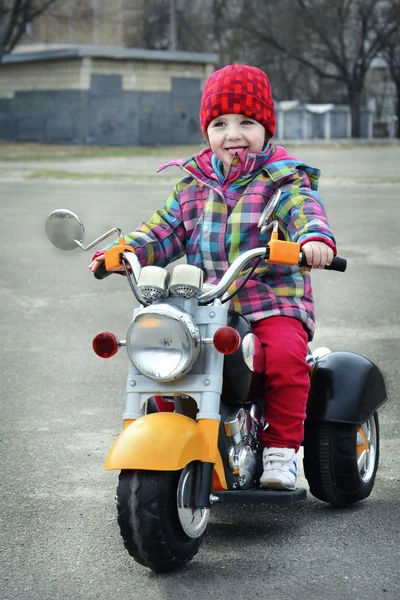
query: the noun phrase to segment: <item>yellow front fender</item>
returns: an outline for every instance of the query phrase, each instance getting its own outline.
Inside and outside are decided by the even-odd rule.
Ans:
[[[176,413],[161,412],[147,415],[136,420],[123,430],[114,443],[106,460],[105,470],[130,470],[134,469],[145,470],[170,471],[183,469],[188,463],[197,460],[208,462],[214,462],[217,474],[223,488],[227,489],[222,461],[218,449],[218,421],[203,419],[197,422],[190,418]]]

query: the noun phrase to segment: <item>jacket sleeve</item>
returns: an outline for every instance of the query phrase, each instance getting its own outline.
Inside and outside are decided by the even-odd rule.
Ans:
[[[124,236],[127,245],[132,246],[142,266],[149,265],[154,265],[162,267],[179,258],[185,253],[186,235],[186,231],[183,223],[181,207],[178,199],[179,193],[177,184],[167,200],[163,208],[156,211],[149,220],[148,222],[140,224],[135,231]],[[115,245],[119,242],[117,242],[111,245]]]
[[[318,192],[311,188],[310,181],[305,171],[298,169],[296,173],[292,177],[290,181],[286,180],[284,184],[280,187],[282,194],[276,214],[277,218],[282,221],[291,241],[299,242],[302,245],[309,241],[322,241],[332,248],[336,254],[336,243],[330,228],[326,212],[321,198]]]

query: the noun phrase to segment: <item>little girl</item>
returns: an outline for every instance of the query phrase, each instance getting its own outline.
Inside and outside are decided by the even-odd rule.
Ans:
[[[176,185],[165,206],[124,239],[132,246],[141,264],[164,266],[185,254],[189,263],[204,270],[206,284],[217,284],[232,262],[243,252],[265,244],[270,234],[260,234],[257,224],[265,205],[276,190],[281,189],[281,197],[274,214],[279,224],[279,235],[281,239],[299,242],[309,267],[287,267],[267,264],[257,269],[244,287],[233,300],[233,307],[250,321],[265,350],[265,384],[267,395],[265,419],[269,425],[259,439],[263,447],[263,473],[260,479],[260,486],[267,489],[294,490],[297,476],[296,456],[303,439],[305,414],[309,388],[309,366],[306,361],[308,341],[312,339],[315,327],[310,272],[310,267],[319,268],[329,265],[336,251],[335,244],[317,187],[320,172],[288,154],[284,148],[269,143],[277,128],[270,83],[266,74],[258,68],[245,65],[229,65],[213,73],[205,84],[201,99],[200,125],[209,147],[188,159],[172,162],[162,166],[179,165],[185,175]],[[89,269],[94,272],[105,259],[102,252],[95,254]]]

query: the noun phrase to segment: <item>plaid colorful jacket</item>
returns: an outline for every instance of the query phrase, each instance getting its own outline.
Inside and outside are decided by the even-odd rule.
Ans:
[[[143,223],[132,233],[125,236],[126,242],[133,247],[141,264],[164,266],[186,254],[187,262],[203,269],[206,283],[215,284],[220,280],[231,263],[244,251],[266,244],[271,232],[261,235],[257,226],[260,215],[270,197],[278,187],[282,193],[275,215],[279,223],[279,238],[304,243],[311,240],[322,240],[335,250],[335,242],[329,227],[325,210],[317,190],[319,171],[288,155],[283,147],[269,145],[262,154],[239,154],[234,158],[227,177],[221,182],[212,165],[212,153],[209,148],[186,160],[174,161],[160,166],[159,171],[170,165],[179,165],[186,175],[176,185],[163,208],[155,212],[147,223]],[[255,271],[245,286],[232,301],[232,308],[254,321],[278,315],[290,316],[302,320],[311,340],[314,332],[314,309],[309,268],[288,267],[263,263]],[[251,263],[228,292],[240,285],[242,278],[251,268]]]

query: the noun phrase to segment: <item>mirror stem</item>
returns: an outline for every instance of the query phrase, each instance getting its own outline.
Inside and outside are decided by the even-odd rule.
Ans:
[[[91,249],[105,239],[109,237],[115,233],[118,233],[118,237],[122,237],[122,231],[118,228],[114,228],[95,240],[90,244],[88,246],[84,246],[82,243],[75,239],[74,241],[82,250],[86,251]]]
[[[266,225],[264,225],[262,226],[260,231],[261,235],[265,234],[265,233],[271,229],[272,229],[273,233],[279,232],[278,231],[278,221],[276,220]]]

